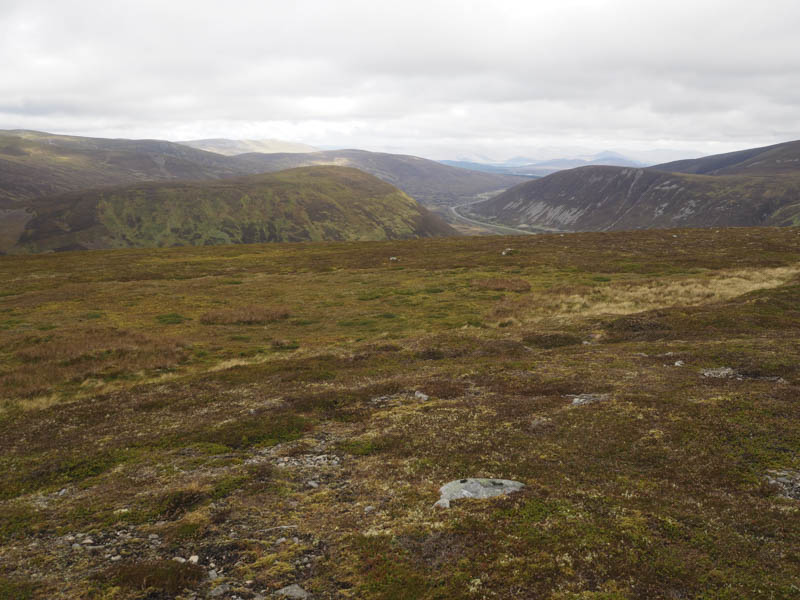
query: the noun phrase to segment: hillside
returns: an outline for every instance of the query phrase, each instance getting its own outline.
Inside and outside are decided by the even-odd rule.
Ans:
[[[302,154],[246,154],[232,157],[236,165],[250,172],[274,171],[302,166],[334,164],[353,167],[371,174],[398,187],[424,205],[429,207],[458,205],[474,200],[484,194],[501,191],[525,180],[520,177],[474,171],[444,165],[434,161],[412,156],[381,153],[358,150],[336,150]]]
[[[149,181],[205,181],[223,178],[271,172],[304,166],[335,165],[358,168],[398,187],[425,206],[460,204],[474,200],[484,194],[501,191],[525,180],[518,177],[485,173],[450,167],[418,157],[353,150],[301,153],[262,154],[257,153],[229,156],[192,148],[183,144],[156,140],[134,140],[74,137],[27,131],[0,131],[0,210],[17,210],[25,206],[29,200],[66,192]]]
[[[64,192],[144,181],[183,180],[207,180],[238,175],[244,173],[225,157],[174,143],[157,140],[135,140],[92,138],[56,135],[30,131],[0,131],[0,209],[17,208],[30,199]]]
[[[800,176],[765,177],[688,175],[654,170],[611,167],[584,167],[560,172],[515,187],[485,202],[470,206],[466,216],[517,227],[535,229],[539,228],[569,231],[589,231],[681,227],[715,227],[800,224]]]
[[[358,170],[342,167],[312,167],[288,170],[279,173],[207,182],[148,183],[125,187],[72,193],[58,197],[33,201],[30,217],[14,244],[0,249],[9,252],[35,252],[59,250],[294,241],[397,239],[455,234],[449,226],[396,188]],[[6,244],[13,236],[6,232]]]
[[[119,250],[0,257],[0,597],[17,599],[278,599],[287,587],[297,597],[379,600],[514,599],[583,600],[796,599],[800,550],[800,234],[792,228],[734,228],[314,244],[276,244]],[[454,500],[449,508],[435,508],[443,484],[471,477],[507,479],[525,484],[521,491],[499,498]]]
[[[228,156],[254,152],[265,153],[301,153],[316,152],[317,148],[304,144],[275,139],[253,140],[239,140],[220,138],[208,139],[181,141],[177,143],[198,149]]]
[[[718,175],[768,175],[797,174],[800,170],[800,141],[793,141],[769,146],[716,155],[695,159],[670,162],[654,166],[654,169],[665,171],[697,174]]]

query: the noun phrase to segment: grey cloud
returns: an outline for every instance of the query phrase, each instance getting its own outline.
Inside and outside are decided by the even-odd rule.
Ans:
[[[171,1],[0,1],[0,127],[27,127],[81,134],[141,137],[283,137],[323,145],[358,146],[445,157],[485,152],[504,157],[543,145],[611,147],[672,145],[698,151],[721,150],[800,137],[800,45],[796,33],[800,10],[795,1],[773,0],[768,8],[740,0],[660,3],[625,0],[498,1],[493,2],[427,0],[395,3],[354,0],[244,1]]]

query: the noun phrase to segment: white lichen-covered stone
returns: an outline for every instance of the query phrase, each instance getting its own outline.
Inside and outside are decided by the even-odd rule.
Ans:
[[[451,481],[440,488],[440,498],[434,506],[442,508],[450,508],[450,501],[467,498],[483,499],[520,491],[524,487],[523,483],[511,480],[480,478],[468,478],[464,479]]]

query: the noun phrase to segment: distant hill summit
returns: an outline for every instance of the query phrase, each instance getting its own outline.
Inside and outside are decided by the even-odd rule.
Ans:
[[[291,241],[356,240],[380,240],[455,235],[455,231],[439,217],[432,214],[400,190],[370,175],[351,168],[326,166],[294,169],[278,173],[207,182],[146,183],[118,188],[79,192],[34,201],[29,216],[13,242],[9,233],[0,236],[7,244],[0,250],[13,253],[129,247],[153,247]]]
[[[229,156],[253,152],[264,153],[304,153],[315,152],[319,149],[312,146],[304,144],[275,139],[253,140],[239,140],[219,138],[215,139],[208,139],[181,141],[177,143],[194,148]]]
[[[241,175],[241,170],[226,157],[166,141],[92,138],[60,135],[22,130],[0,131],[0,209],[16,207],[33,198],[77,190],[145,181],[186,180],[206,180]]]
[[[525,229],[553,229],[565,231],[597,231],[654,228],[727,226],[800,225],[800,142],[789,142],[768,147],[669,163],[646,169],[637,168],[588,166],[556,173],[515,187],[487,201],[470,207],[471,214],[477,219]]]
[[[426,206],[446,206],[473,201],[486,194],[496,193],[522,182],[524,178],[452,168],[420,157],[353,150],[297,153],[249,153],[229,156],[161,140],[133,140],[78,137],[17,130],[0,132],[0,210],[19,210],[33,199],[67,192],[148,181],[205,181],[305,166],[336,165],[358,168],[398,187]]]
[[[759,175],[792,174],[800,173],[800,141],[793,141],[775,145],[721,154],[695,159],[675,161],[654,166],[651,168],[664,171],[712,175],[731,175],[736,174]]]

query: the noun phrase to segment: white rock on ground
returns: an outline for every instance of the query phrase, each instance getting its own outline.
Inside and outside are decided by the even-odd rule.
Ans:
[[[274,593],[275,596],[280,597],[299,600],[306,600],[312,597],[310,594],[297,584],[293,584],[279,590]]]
[[[452,500],[467,498],[483,499],[520,491],[524,487],[523,483],[511,480],[480,478],[469,478],[449,482],[440,488],[440,499],[433,505],[442,508],[449,508]]]

